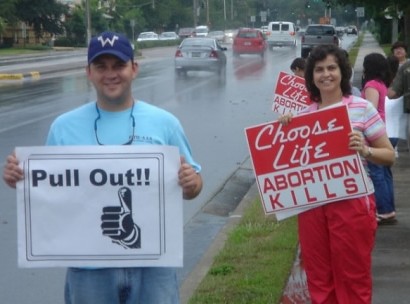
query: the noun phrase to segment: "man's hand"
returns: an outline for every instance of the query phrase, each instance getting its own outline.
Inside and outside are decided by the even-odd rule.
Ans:
[[[181,155],[181,166],[178,173],[179,183],[183,190],[183,195],[184,199],[192,199],[196,197],[200,192],[202,188],[202,178],[200,174],[196,172],[190,164],[186,162],[184,157]]]
[[[4,167],[3,175],[3,179],[7,185],[13,188],[16,188],[16,183],[24,178],[24,174],[22,169],[19,166],[19,162],[16,157],[15,152],[14,152],[8,156]]]

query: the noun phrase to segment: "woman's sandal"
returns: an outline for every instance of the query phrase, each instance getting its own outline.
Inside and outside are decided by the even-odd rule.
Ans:
[[[395,216],[385,217],[378,215],[377,217],[377,221],[378,225],[394,225],[398,222]]]

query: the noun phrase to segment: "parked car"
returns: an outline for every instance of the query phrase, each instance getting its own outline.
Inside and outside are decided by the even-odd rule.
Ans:
[[[145,41],[149,41],[158,40],[158,34],[157,34],[154,32],[144,32],[140,33],[137,39],[138,42]]]
[[[339,47],[340,43],[340,40],[337,34],[336,30],[334,26],[329,24],[312,24],[308,25],[304,34],[301,39],[301,57],[306,58],[314,47],[318,45],[327,44],[333,44]]]
[[[188,37],[195,37],[195,28],[191,27],[188,27],[184,28],[180,28],[178,32],[179,37],[182,39],[184,39]]]
[[[297,42],[296,41],[296,33],[297,29],[294,23],[285,21],[276,21],[274,22],[269,22],[267,30],[265,34],[266,36],[267,42],[270,48],[277,47],[281,47],[285,46],[296,47]]]
[[[175,63],[175,69],[177,76],[184,75],[189,71],[209,71],[216,72],[220,75],[224,74],[226,70],[226,57],[225,52],[228,48],[220,46],[220,45],[215,38],[206,38],[208,37],[200,38],[197,37],[184,39],[178,47],[176,52],[174,61]]]
[[[178,35],[174,32],[164,32],[159,35],[159,40],[178,40],[180,39]]]
[[[224,31],[210,31],[207,36],[207,37],[212,38],[214,38],[220,43],[224,42],[225,35]]]
[[[232,48],[234,57],[238,56],[242,54],[259,54],[263,59],[267,46],[264,36],[260,30],[256,29],[246,28],[241,28],[234,39]]]

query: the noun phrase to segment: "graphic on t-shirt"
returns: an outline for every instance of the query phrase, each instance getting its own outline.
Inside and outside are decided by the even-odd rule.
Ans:
[[[103,213],[101,217],[102,222],[101,226],[103,235],[110,237],[114,243],[116,243],[126,248],[141,248],[141,238],[140,229],[134,222],[132,215],[132,191],[127,187],[121,187],[118,191],[118,195],[120,203],[120,206],[107,206],[103,208]]]

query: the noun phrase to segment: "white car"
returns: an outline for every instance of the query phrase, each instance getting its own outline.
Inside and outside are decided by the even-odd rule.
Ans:
[[[146,41],[153,41],[158,40],[158,34],[157,34],[154,32],[144,32],[140,33],[137,39],[137,42]]]
[[[207,36],[207,37],[211,38],[215,38],[217,41],[221,43],[224,42],[225,38],[225,34],[224,31],[210,31]]]
[[[208,33],[209,33],[209,29],[208,26],[200,25],[195,28],[196,37],[207,37]]]
[[[297,42],[296,37],[296,32],[297,30],[295,24],[291,22],[281,21],[275,21],[273,22],[269,22],[267,30],[265,34],[267,38],[267,42],[270,48],[286,46],[291,47],[296,47]]]
[[[233,40],[234,38],[237,34],[238,30],[236,29],[227,29],[229,30],[225,30],[224,33],[225,37],[224,42],[227,43],[233,43]]]
[[[159,40],[178,40],[181,38],[174,32],[164,32],[159,35]]]

